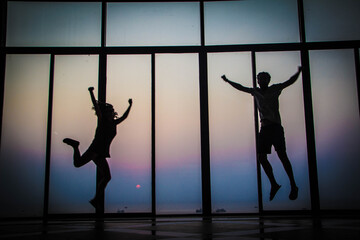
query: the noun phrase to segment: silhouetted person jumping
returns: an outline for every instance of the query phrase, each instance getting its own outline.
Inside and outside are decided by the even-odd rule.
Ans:
[[[257,150],[258,158],[263,168],[271,183],[270,202],[274,197],[281,186],[276,181],[273,172],[272,167],[267,158],[267,154],[270,154],[272,145],[273,145],[280,159],[289,178],[291,187],[291,191],[289,195],[289,199],[294,200],[298,198],[298,188],[295,181],[291,165],[286,152],[286,147],[283,126],[282,128],[279,110],[279,101],[278,99],[283,89],[293,84],[297,80],[302,69],[299,65],[297,72],[288,80],[282,83],[269,86],[271,75],[266,72],[262,72],[257,75],[258,83],[260,87],[250,88],[245,87],[238,83],[233,82],[227,79],[225,75],[222,76],[222,79],[238,90],[248,93],[254,96],[258,110],[259,110],[260,116],[261,127],[258,139],[258,146]]]
[[[96,100],[93,92],[94,88],[90,86],[89,90],[91,99],[98,119],[98,123],[93,141],[85,153],[81,156],[79,149],[79,142],[70,138],[66,138],[62,141],[74,148],[73,162],[75,167],[80,167],[92,160],[96,165],[100,173],[100,178],[98,181],[95,197],[89,201],[96,209],[98,205],[99,199],[111,178],[110,169],[106,158],[110,157],[110,145],[116,134],[116,126],[127,118],[132,105],[132,99],[128,99],[129,105],[122,117],[118,118],[116,113],[112,105],[107,103],[103,103]]]

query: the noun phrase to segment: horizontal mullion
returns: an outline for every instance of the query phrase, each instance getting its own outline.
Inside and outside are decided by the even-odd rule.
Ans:
[[[98,54],[102,51],[100,47],[5,47],[5,53],[8,54],[60,54],[58,55],[65,54]]]
[[[319,42],[307,42],[306,45],[306,49],[311,50],[333,49],[339,49],[356,48],[360,48],[360,40],[354,40],[350,41],[337,41]]]
[[[107,2],[130,2],[149,2],[149,1],[143,0],[130,0],[132,1],[126,0],[106,0],[108,1],[102,0],[75,0],[77,1],[71,0],[56,0],[56,2]],[[150,1],[151,2],[201,2],[205,1],[207,2],[216,1],[220,1],[218,0],[180,0],[182,1],[176,0],[168,0],[160,1],[162,0],[158,0],[156,1]],[[8,1],[19,2],[51,2],[51,0],[10,0]]]
[[[138,46],[130,47],[87,47],[5,47],[5,54],[54,54],[61,55],[70,54],[68,55],[77,54],[98,54],[102,53],[109,54],[141,54],[164,53],[177,53],[208,52],[221,52],[244,51],[286,51],[309,50],[337,49],[356,48],[360,48],[360,40],[356,40],[352,41],[315,42],[299,43],[286,43],[264,44],[253,44],[231,45],[197,46],[146,46],[136,47]]]
[[[186,47],[178,46],[173,46],[169,47],[5,47],[5,54],[56,54],[60,55],[69,54],[98,54],[102,53],[109,54],[140,54],[163,53],[181,53],[196,52],[200,51],[200,46],[184,46]]]

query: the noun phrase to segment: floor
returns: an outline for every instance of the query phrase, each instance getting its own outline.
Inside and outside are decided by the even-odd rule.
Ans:
[[[39,239],[44,240],[82,239],[91,240],[96,239],[111,240],[115,239],[148,240],[154,239],[169,240],[179,240],[218,239],[231,240],[235,239],[240,240],[289,240],[300,240],[324,239],[329,240],[336,239],[347,240],[360,239],[360,218],[355,217],[341,216],[323,217],[319,220],[315,220],[310,217],[300,216],[279,216],[253,217],[214,217],[210,219],[205,219],[197,217],[192,217],[186,218],[182,217],[147,219],[106,219],[102,221],[88,220],[52,220],[45,224],[40,221],[21,220],[13,221],[0,221],[0,239],[25,240]]]

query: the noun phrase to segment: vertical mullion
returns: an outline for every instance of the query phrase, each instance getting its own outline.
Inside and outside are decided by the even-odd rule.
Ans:
[[[101,46],[102,48],[106,46],[106,26],[107,10],[107,5],[106,1],[102,1],[102,6],[101,25]]]
[[[310,187],[311,201],[311,205],[313,213],[317,213],[320,209],[319,190],[318,185],[317,162],[316,156],[315,133],[313,115],[312,98],[310,77],[310,73],[309,54],[308,50],[301,50],[301,64],[303,68],[302,72],[303,80],[303,93],[304,97],[305,119],[306,133],[307,145],[308,159],[309,175]]]
[[[301,43],[305,43],[306,41],[305,26],[304,15],[304,11],[303,0],[297,0],[298,9],[298,13],[299,31],[300,41]]]
[[[205,27],[204,10],[204,1],[202,1],[204,0],[200,1],[200,33],[201,47],[204,48],[205,46]]]
[[[0,143],[1,145],[2,125],[2,120],[4,96],[4,90],[5,74],[6,56],[5,51],[6,39],[6,35],[7,15],[7,2],[9,1],[2,1],[0,2],[1,12],[1,20],[0,18],[1,24],[0,29],[1,33],[0,46],[1,50],[0,57]]]
[[[203,216],[207,217],[211,215],[211,210],[212,206],[211,201],[211,189],[210,164],[209,129],[209,124],[208,101],[208,89],[207,60],[207,53],[205,50],[205,34],[204,25],[205,27],[204,18],[204,1],[200,1],[200,19],[201,49],[199,55],[199,69],[200,109],[201,145],[201,168],[202,190],[202,202]]]
[[[50,169],[51,147],[51,141],[52,123],[53,101],[53,94],[54,76],[54,72],[55,58],[54,54],[51,54],[50,59],[50,64],[49,85],[48,106],[47,127],[46,145],[45,176],[44,196],[43,217],[43,222],[47,222],[48,213],[49,199],[49,195],[50,173]]]
[[[304,11],[303,0],[297,0],[298,8],[299,30],[301,45],[301,64],[303,68],[302,72],[303,82],[304,109],[305,113],[305,124],[306,130],[307,148],[308,156],[309,178],[310,185],[311,203],[311,207],[314,214],[315,214],[320,210],[319,189],[318,184],[317,163],[316,154],[315,135],[313,115],[312,100],[311,85],[309,55],[309,51],[306,46],[306,37],[305,20]]]
[[[360,115],[360,62],[359,49],[357,48],[354,49],[355,67],[356,75],[357,91],[358,101],[359,113]]]
[[[106,64],[107,66],[106,58],[106,54],[102,51],[99,56],[99,60],[98,79],[98,100],[101,102],[106,102]],[[96,209],[96,214],[99,218],[100,217],[104,214],[104,201],[105,193],[104,191],[101,195],[100,200],[97,208]],[[101,178],[101,174],[102,174],[98,168],[96,168],[96,190],[97,190],[99,182]]]
[[[102,1],[102,8],[101,29],[101,50],[99,56],[99,66],[98,73],[99,77],[98,82],[98,97],[99,101],[104,102],[106,102],[106,81],[107,61],[107,57],[105,49],[106,41],[106,1]],[[100,203],[98,204],[98,208],[96,208],[96,215],[99,217],[103,216],[105,207],[104,206],[105,191],[101,194]],[[96,170],[96,189],[101,178],[100,177],[101,173],[99,169],[97,167]]]
[[[201,156],[202,190],[202,200],[203,214],[205,217],[211,215],[211,206],[212,208],[211,199],[211,191],[210,166],[209,131],[209,124],[208,101],[208,94],[207,71],[207,53],[202,51],[199,55],[200,67],[200,74],[199,78],[200,82],[200,105],[201,139]]]
[[[155,120],[155,98],[155,67],[155,55],[153,52],[151,55],[151,173],[152,195],[152,214],[154,218],[156,215],[156,174],[155,149],[156,145],[155,138],[155,125],[156,127]]]
[[[0,45],[1,47],[5,47],[6,43],[6,35],[7,11],[7,2],[9,1],[1,1],[0,5],[1,7],[0,12],[1,10],[1,34]]]
[[[257,149],[258,145],[258,135],[259,131],[258,116],[258,110],[256,105],[255,98],[254,99],[254,113],[255,133],[255,140],[256,156],[257,176],[257,180],[258,200],[258,205],[259,213],[262,214],[263,212],[263,204],[261,174],[261,167],[260,163],[258,159]],[[252,74],[253,87],[255,88],[256,86],[256,54],[253,50],[251,53]]]
[[[99,58],[99,88],[98,97],[101,102],[106,102],[106,78],[107,58],[105,46],[106,46],[106,18],[107,12],[106,5],[106,1],[102,1],[102,9],[101,30],[101,48]]]

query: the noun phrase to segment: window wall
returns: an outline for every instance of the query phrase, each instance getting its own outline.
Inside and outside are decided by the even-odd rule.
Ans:
[[[358,12],[360,9],[360,2],[355,0],[342,0],[344,1],[336,0],[304,0],[305,21],[306,29],[306,34],[308,42],[328,41],[351,40],[358,40],[360,37],[360,27],[357,23],[360,19]]]
[[[221,77],[224,73],[228,78],[245,86],[252,87],[251,52],[233,52],[231,53],[209,53],[208,58],[209,90],[209,118],[211,173],[212,209],[213,213],[231,212],[258,212],[257,189],[257,181],[254,114],[254,103],[251,95],[236,90],[222,80]]]
[[[245,44],[262,43],[266,43],[299,42],[299,37],[297,11],[297,0],[257,0],[255,1],[213,1],[205,2],[205,45],[212,45]]]
[[[267,156],[273,168],[274,175],[278,183],[282,186],[274,199],[270,203],[269,198],[271,185],[266,175],[262,170],[262,187],[264,210],[293,210],[310,209],[309,177],[308,174],[305,121],[303,100],[302,75],[300,75],[297,81],[292,85],[282,90],[279,100],[281,119],[285,134],[286,148],[287,154],[292,165],[293,170],[296,183],[299,189],[299,198],[295,201],[290,201],[288,196],[291,190],[289,179],[273,147],[272,154]],[[301,65],[300,56],[300,52],[297,51],[285,52],[264,52],[256,54],[256,66],[257,72],[267,71],[271,76],[270,84],[274,84],[281,83],[287,80],[297,72],[297,68]]]
[[[37,47],[66,46],[70,47],[77,46],[100,46],[101,34],[101,4],[96,2],[92,3],[66,2],[26,2],[8,1],[8,16],[7,23],[6,46],[13,47]]]
[[[111,213],[146,212],[151,212],[151,194],[152,190],[151,177],[151,70],[151,55],[108,55],[107,62],[107,102],[112,103],[120,118],[125,111],[127,110],[129,98],[133,99],[133,105],[127,119],[117,127],[117,135],[112,143],[111,156],[109,163],[112,174],[112,179],[107,188],[105,199],[105,211]]]
[[[326,209],[356,209],[360,198],[360,184],[357,173],[360,169],[360,164],[357,159],[360,154],[358,144],[360,141],[360,128],[358,98],[354,58],[354,51],[345,49],[346,50],[326,50],[310,51],[310,57],[312,81],[315,131],[319,178],[319,188],[320,192],[321,206]]]
[[[200,41],[199,2],[193,2],[124,2],[122,3],[108,3],[107,6],[107,46],[179,46],[200,45]]]
[[[156,138],[155,142],[156,146],[155,154],[156,158],[156,197],[157,213],[201,213],[201,169],[200,126],[199,81],[198,54],[157,54],[155,64],[156,90],[156,103],[155,107],[156,111],[156,123],[155,130]]]
[[[4,99],[1,140],[0,157],[0,187],[2,194],[0,201],[0,217],[38,216],[42,214],[43,210],[45,161],[46,145],[46,134],[48,103],[49,75],[49,67],[50,57],[46,54],[42,55],[34,54],[12,54],[6,56],[6,73],[4,91]]]
[[[250,213],[290,210],[317,210],[317,201],[321,209],[358,209],[359,195],[359,170],[357,145],[359,138],[359,53],[360,41],[358,19],[359,2],[350,0],[315,0],[192,1],[170,2],[89,1],[85,2],[39,2],[26,0],[1,2],[7,13],[1,24],[1,57],[6,61],[1,67],[1,98],[0,187],[4,197],[0,198],[0,217],[43,216],[50,214],[92,214],[96,211],[88,202],[96,192],[96,167],[92,162],[81,168],[73,167],[72,148],[62,142],[66,136],[80,141],[80,151],[84,153],[94,137],[97,121],[87,89],[91,86],[95,87],[96,97],[113,104],[120,117],[133,98],[133,106],[127,119],[117,127],[117,135],[112,143],[109,161],[112,177],[104,195],[104,214],[207,214]],[[224,73],[229,79],[249,87],[254,86],[256,74],[261,71],[270,72],[273,84],[287,80],[303,63],[304,71],[295,84],[284,90],[280,97],[280,110],[285,133],[288,153],[299,189],[299,198],[293,202],[288,199],[290,189],[288,177],[274,151],[269,157],[275,176],[282,187],[273,201],[269,201],[270,182],[256,161],[256,135],[258,131],[257,114],[252,96],[236,90],[220,79]],[[317,166],[317,171],[309,171],[309,166]]]
[[[55,55],[54,72],[53,104],[51,145],[51,151],[49,209],[49,213],[81,213],[94,212],[90,204],[84,204],[94,197],[95,191],[96,176],[95,165],[92,161],[80,168],[75,168],[73,164],[73,148],[63,142],[63,138],[71,138],[80,142],[79,148],[81,155],[85,152],[91,143],[95,132],[97,121],[97,117],[93,109],[88,89],[91,85],[97,90],[98,66],[98,55],[93,55]]]

